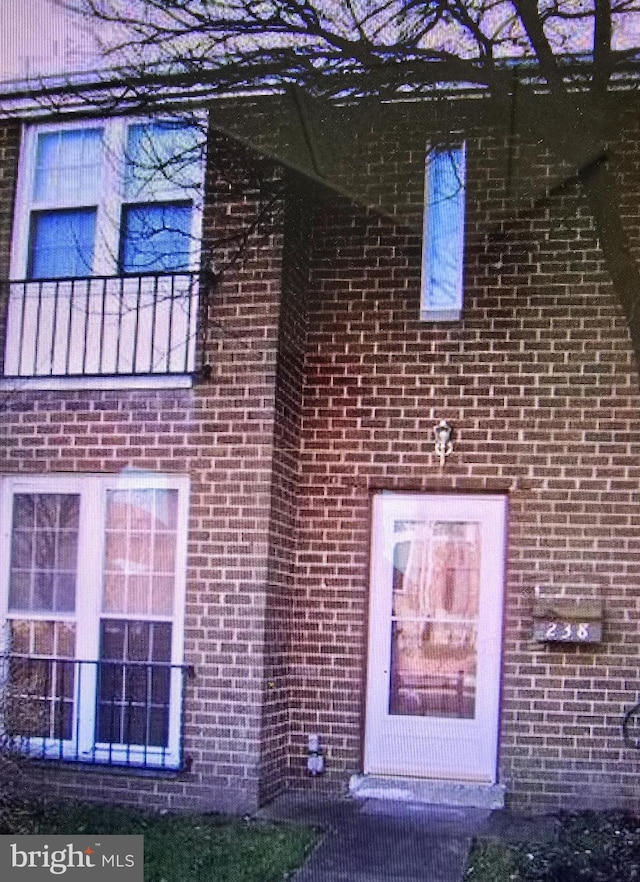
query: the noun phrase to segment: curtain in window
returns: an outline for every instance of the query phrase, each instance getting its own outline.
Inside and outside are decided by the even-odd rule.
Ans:
[[[97,203],[100,186],[100,175],[102,160],[102,144],[103,132],[102,128],[88,129],[81,128],[39,133],[38,137],[34,189],[34,200],[36,204],[62,207],[77,205],[89,205]]]
[[[97,741],[112,744],[142,744],[150,746],[168,746],[170,708],[170,674],[172,622],[135,618],[139,616],[168,617],[173,613],[177,531],[177,490],[119,490],[108,492],[104,576],[103,611],[119,618],[102,618],[100,637],[100,660],[97,713]]]
[[[41,132],[37,139],[29,249],[28,276],[34,279],[75,277],[88,275],[92,272],[96,229],[96,207],[99,200],[103,154],[103,128],[80,128]]]

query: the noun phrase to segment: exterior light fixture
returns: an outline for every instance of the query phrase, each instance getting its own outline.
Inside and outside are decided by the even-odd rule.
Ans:
[[[434,449],[436,454],[439,458],[441,468],[444,466],[446,457],[451,454],[453,450],[452,435],[452,427],[446,420],[442,419],[434,428],[434,434],[435,440]]]

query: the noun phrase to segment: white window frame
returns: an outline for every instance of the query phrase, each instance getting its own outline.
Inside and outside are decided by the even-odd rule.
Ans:
[[[424,321],[457,321],[461,318],[463,306],[463,278],[465,231],[466,171],[466,142],[460,138],[452,138],[448,144],[427,146],[425,174],[420,318]],[[453,167],[455,161],[460,187],[449,195],[439,195],[443,184],[438,178],[441,170]],[[437,228],[445,224],[447,233],[446,243],[441,243],[440,253],[434,260],[431,254],[431,238]]]
[[[26,280],[29,262],[31,216],[34,209],[34,194],[38,138],[41,134],[84,129],[103,129],[103,154],[114,159],[104,163],[97,204],[96,235],[92,272],[87,275],[107,276],[119,274],[120,242],[123,205],[129,204],[125,191],[125,166],[127,131],[130,126],[163,122],[163,117],[123,117],[110,119],[95,119],[66,122],[32,124],[24,127],[20,153],[10,265],[11,279]],[[192,201],[190,257],[189,271],[198,271],[199,249],[202,227],[202,196],[204,181],[204,161],[202,159],[199,180],[200,198],[176,186],[175,201]],[[90,207],[82,202],[71,205],[47,205],[51,209]],[[153,204],[164,201],[153,199],[135,204]]]
[[[0,538],[5,549],[11,549],[13,498],[18,493],[80,494],[76,603],[74,612],[9,612],[10,553],[3,554],[0,563],[0,612],[2,627],[2,651],[8,651],[8,624],[10,619],[76,621],[75,661],[98,662],[100,623],[107,619],[145,621],[170,621],[172,626],[171,649],[170,699],[168,743],[166,747],[98,744],[95,739],[96,667],[88,664],[89,677],[83,676],[81,695],[78,686],[80,677],[76,679],[71,740],[29,737],[27,751],[42,758],[65,759],[112,765],[179,768],[182,753],[181,746],[183,691],[183,662],[189,479],[185,476],[167,476],[144,472],[130,475],[61,475],[0,477]],[[101,612],[103,568],[95,563],[105,559],[105,526],[107,491],[125,489],[170,489],[178,492],[174,596],[173,615],[105,613]],[[96,529],[96,521],[102,517],[102,529]]]
[[[176,187],[175,193],[163,186],[160,194],[154,187],[153,198],[143,199],[127,198],[125,183],[127,133],[129,126],[173,122],[171,115],[158,115],[150,117],[134,116],[123,118],[74,120],[24,125],[20,152],[10,260],[10,277],[16,284],[10,285],[5,342],[5,377],[0,378],[0,389],[56,389],[187,388],[192,385],[195,360],[198,306],[198,272],[200,260],[205,162],[205,155],[199,156],[198,183],[192,188]],[[179,318],[188,324],[183,342],[179,339],[182,324],[168,324],[165,315],[173,310],[172,299],[165,297],[158,321],[161,333],[153,335],[155,342],[164,340],[163,334],[170,333],[174,345],[162,355],[161,365],[168,359],[172,367],[168,372],[162,367],[138,371],[134,360],[127,356],[113,369],[108,367],[77,369],[78,361],[84,363],[85,337],[90,341],[103,332],[97,325],[101,307],[101,288],[91,286],[91,276],[107,276],[105,290],[122,294],[128,302],[136,302],[138,279],[142,278],[144,291],[151,291],[156,277],[161,290],[177,290],[180,297],[189,297],[191,304],[189,313],[182,311]],[[117,157],[117,161],[105,161],[99,194],[95,202],[74,202],[45,205],[34,201],[38,139],[41,134],[85,130],[102,128],[104,155]],[[190,261],[185,271],[150,273],[146,281],[143,273],[121,273],[121,231],[123,220],[123,206],[163,204],[186,201],[191,202]],[[97,206],[93,265],[86,281],[59,284],[28,280],[32,213],[39,210],[90,207]],[[96,309],[91,311],[90,329],[76,345],[73,334],[67,342],[64,338],[65,321],[69,321],[68,306],[72,298],[96,298]],[[123,331],[129,349],[139,332],[137,321],[131,319]],[[26,338],[22,320],[31,320],[36,309],[40,317],[37,322],[38,332]],[[206,112],[198,112],[194,124],[204,127]],[[90,362],[95,363],[98,349],[89,342]],[[40,315],[40,288],[46,292],[45,307]],[[53,291],[59,292],[58,305],[51,309]]]

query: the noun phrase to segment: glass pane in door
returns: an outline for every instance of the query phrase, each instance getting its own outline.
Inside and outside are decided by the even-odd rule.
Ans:
[[[14,494],[9,593],[9,611],[54,612],[73,612],[75,608],[76,577],[79,527],[80,497],[76,494]]]
[[[173,614],[177,534],[177,491],[162,489],[126,490],[110,490],[107,495],[107,514],[104,571],[103,612],[113,614],[168,616]]]
[[[62,621],[30,620],[13,618],[10,623],[11,652],[4,698],[5,732],[10,736],[29,738],[34,737],[61,740],[71,739],[76,685],[75,638],[75,623]]]
[[[476,522],[443,521],[419,522],[396,521],[394,531],[389,710],[390,715],[428,716],[470,719],[475,717],[477,654],[477,628],[480,575],[480,527]]]
[[[164,747],[168,745],[169,732],[171,635],[172,623],[116,620],[102,620],[97,711],[97,740],[102,743]]]

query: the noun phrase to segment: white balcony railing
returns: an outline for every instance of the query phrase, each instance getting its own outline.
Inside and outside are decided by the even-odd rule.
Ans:
[[[4,378],[46,378],[165,375],[190,373],[194,369],[198,290],[198,277],[192,273],[179,272],[120,277],[100,277],[10,282],[6,308]]]

